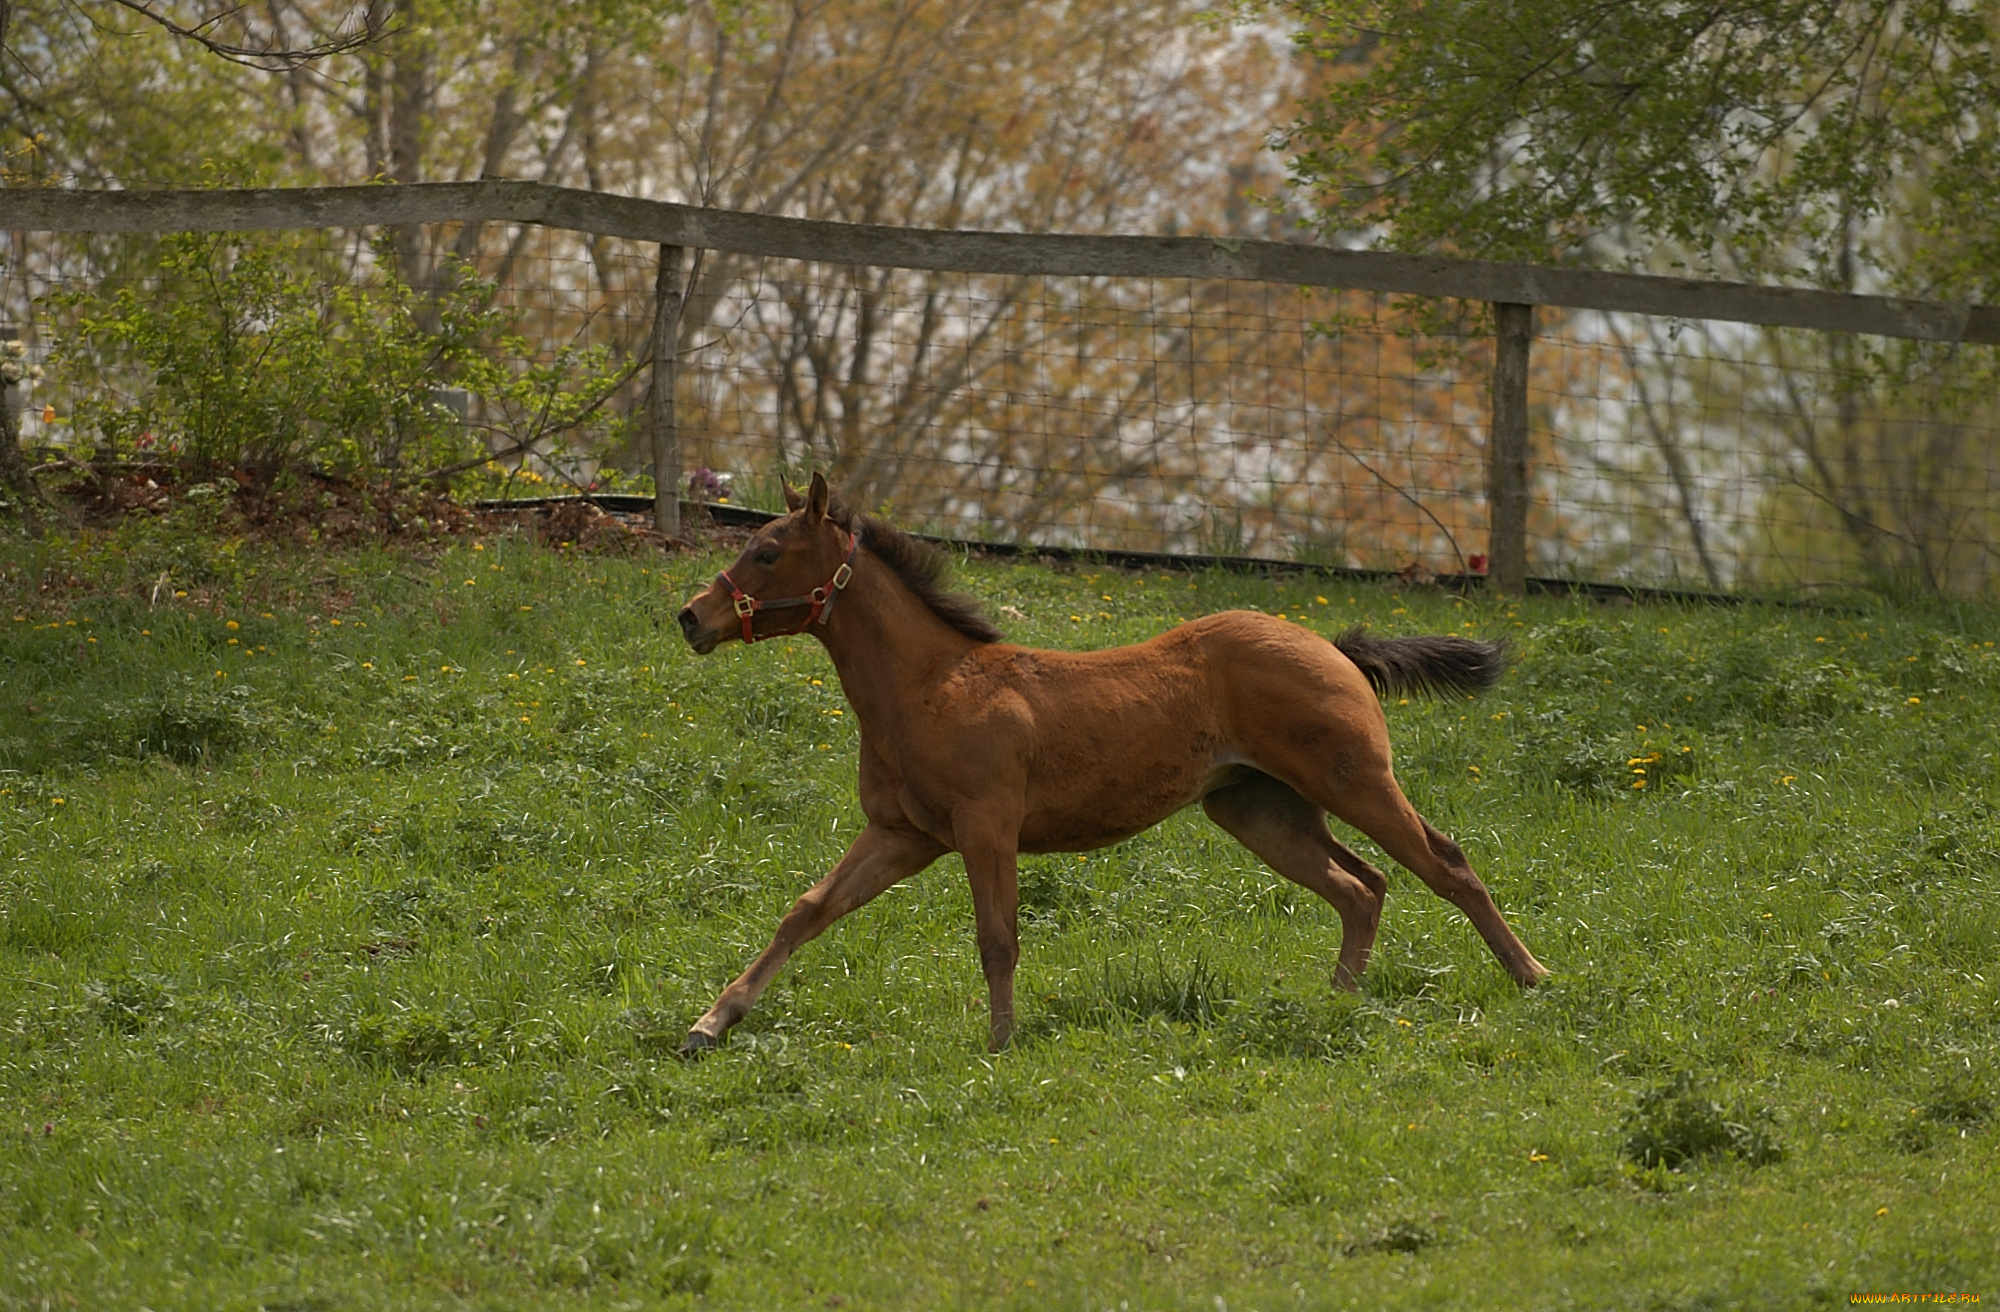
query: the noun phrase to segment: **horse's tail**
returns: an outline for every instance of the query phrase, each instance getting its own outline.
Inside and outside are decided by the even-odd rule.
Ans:
[[[1472,697],[1494,686],[1505,673],[1509,663],[1509,648],[1504,641],[1483,642],[1456,636],[1425,636],[1398,638],[1372,638],[1364,627],[1355,627],[1334,639],[1334,645],[1359,668],[1378,694],[1457,696]]]

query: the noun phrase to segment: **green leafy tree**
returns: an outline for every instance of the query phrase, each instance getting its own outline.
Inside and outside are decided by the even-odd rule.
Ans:
[[[1789,277],[1850,290],[1868,279],[1953,297],[1982,298],[2000,288],[2000,95],[2000,6],[1989,0],[1726,0],[1704,5],[1609,3],[1605,0],[1325,0],[1298,4],[1300,45],[1326,60],[1330,71],[1289,131],[1295,174],[1328,229],[1374,228],[1390,245],[1535,261],[1618,258]]]
[[[1618,4],[1597,0],[1300,0],[1298,43],[1321,58],[1322,81],[1288,131],[1294,180],[1322,228],[1396,247],[1522,260],[1689,270],[1751,280],[1978,301],[2000,300],[2000,4],[1990,0],[1720,0],[1700,6]],[[1654,487],[1667,478],[1686,542],[1711,585],[1870,579],[1881,586],[1980,596],[2000,580],[2000,471],[1993,467],[1992,353],[1822,334],[1752,333],[1635,348],[1652,325],[1612,323],[1607,333],[1623,352],[1639,429],[1628,435],[1632,475]],[[1764,495],[1732,524],[1701,503],[1693,475],[1705,438],[1658,398],[1690,395],[1684,365],[1709,409],[1739,415],[1732,447],[1713,452],[1724,465],[1760,469]],[[1724,568],[1726,544],[1757,551]]]

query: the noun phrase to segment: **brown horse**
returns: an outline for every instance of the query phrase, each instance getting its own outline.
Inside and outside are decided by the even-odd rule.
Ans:
[[[693,1026],[682,1052],[711,1049],[749,1010],[792,953],[843,916],[950,851],[960,852],[971,884],[994,1050],[1008,1044],[1015,1020],[1013,981],[1018,958],[1016,853],[1085,851],[1120,842],[1198,800],[1210,817],[1280,873],[1329,901],[1344,926],[1335,981],[1356,988],[1377,933],[1386,885],[1383,875],[1328,832],[1329,812],[1368,836],[1466,914],[1514,981],[1528,987],[1548,974],[1513,933],[1457,844],[1422,820],[1398,787],[1378,691],[1471,694],[1491,685],[1505,668],[1502,647],[1451,636],[1378,640],[1353,632],[1332,643],[1303,628],[1260,613],[1228,612],[1193,620],[1140,645],[1080,654],[1007,645],[969,599],[943,592],[944,554],[832,501],[826,481],[816,473],[806,494],[786,490],[791,513],[757,530],[735,563],[682,609],[677,620],[694,651],[808,631],[826,645],[861,731],[859,797],[868,824],[836,866],[785,914],[771,943]]]

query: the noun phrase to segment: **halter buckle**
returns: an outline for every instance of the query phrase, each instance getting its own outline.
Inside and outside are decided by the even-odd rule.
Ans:
[[[756,608],[755,600],[746,594],[739,594],[734,599],[732,603],[734,611],[737,615],[746,619],[752,616]]]
[[[844,561],[836,571],[829,584],[831,590],[836,591],[843,590],[852,576],[851,565]]]

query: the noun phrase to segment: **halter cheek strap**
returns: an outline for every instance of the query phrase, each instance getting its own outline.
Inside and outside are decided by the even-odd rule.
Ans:
[[[749,595],[737,585],[726,570],[719,574],[718,581],[730,594],[733,610],[740,620],[742,640],[746,643],[804,632],[814,624],[824,622],[840,592],[846,587],[852,576],[852,567],[861,546],[858,535],[849,535],[850,547],[847,556],[826,584],[815,588],[808,595],[772,600],[762,600]],[[753,630],[753,617],[760,611],[801,606],[809,608],[805,617],[796,627],[760,635]]]

